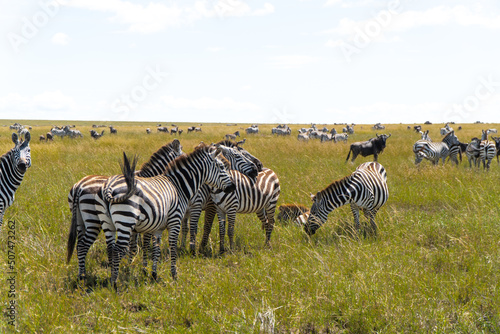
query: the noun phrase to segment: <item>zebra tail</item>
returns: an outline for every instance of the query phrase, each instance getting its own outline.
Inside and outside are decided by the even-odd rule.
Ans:
[[[77,218],[79,205],[78,203],[79,199],[77,193],[73,199],[72,208],[72,216],[69,235],[68,239],[67,248],[67,263],[69,263],[73,254],[77,237],[77,226],[78,220]]]
[[[117,179],[114,177],[110,178],[104,187],[104,195],[106,200],[110,203],[121,203],[125,201],[131,197],[136,191],[135,170],[138,158],[136,154],[133,159],[131,165],[129,160],[124,151],[123,155],[125,159],[121,165],[122,172],[127,186],[127,191],[124,195],[116,197],[113,196],[113,189],[111,185],[114,183],[110,181]]]

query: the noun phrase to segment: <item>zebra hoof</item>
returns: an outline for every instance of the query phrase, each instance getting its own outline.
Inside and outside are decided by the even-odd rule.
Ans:
[[[152,275],[152,277],[154,281],[158,281],[158,277],[156,272],[153,272]]]

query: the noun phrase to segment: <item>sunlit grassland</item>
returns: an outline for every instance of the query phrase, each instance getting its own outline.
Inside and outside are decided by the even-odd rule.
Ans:
[[[348,206],[333,211],[327,223],[310,239],[298,225],[277,223],[271,239],[271,249],[264,246],[264,232],[256,215],[237,215],[236,250],[218,258],[218,231],[215,223],[210,242],[212,257],[182,255],[178,262],[178,282],[171,280],[164,234],[163,259],[159,266],[159,283],[142,276],[140,253],[129,266],[127,259],[122,262],[118,294],[106,285],[110,274],[107,267],[103,234],[89,252],[87,264],[89,282],[85,288],[78,288],[76,255],[67,266],[65,258],[70,219],[67,197],[70,187],[86,174],[118,174],[123,151],[139,155],[139,164],[145,162],[154,151],[177,137],[157,132],[154,123],[114,123],[120,133],[112,137],[107,127],[105,136],[96,141],[89,137],[92,122],[74,122],[84,135],[82,139],[57,138],[51,143],[39,142],[38,137],[48,131],[52,125],[67,122],[29,121],[32,126],[32,165],[17,193],[14,205],[7,210],[0,238],[0,297],[4,314],[10,300],[7,235],[7,221],[16,220],[16,328],[11,327],[4,315],[0,320],[3,331],[62,333],[115,332],[191,332],[196,333],[247,332],[266,332],[271,321],[277,333],[331,333],[500,332],[500,264],[499,165],[494,160],[489,172],[469,168],[466,157],[458,168],[448,162],[443,166],[433,166],[426,160],[416,168],[411,147],[420,136],[405,125],[388,125],[384,133],[392,133],[379,160],[387,170],[390,198],[377,216],[379,234],[377,238],[352,238],[352,216]],[[187,124],[177,124],[186,131],[179,138],[185,152],[191,152],[200,141],[209,143],[221,140],[225,134],[239,130],[247,140],[244,147],[277,173],[281,184],[280,204],[293,202],[310,205],[310,195],[353,171],[358,164],[370,160],[359,156],[354,164],[345,163],[350,143],[375,136],[370,125],[358,125],[347,143],[298,142],[296,136],[299,125],[294,125],[292,137],[272,137],[270,125],[262,125],[259,135],[244,135],[242,129],[249,125],[203,124],[201,133],[186,133]],[[466,142],[486,128],[500,125],[466,124],[457,133],[460,140]],[[4,153],[13,147],[9,127],[0,127],[0,153]],[[429,125],[430,134],[435,141],[440,140],[439,125]],[[147,136],[145,128],[150,127],[153,132]]]

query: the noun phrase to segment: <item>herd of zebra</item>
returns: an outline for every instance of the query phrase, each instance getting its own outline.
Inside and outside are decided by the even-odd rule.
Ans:
[[[72,216],[67,246],[67,261],[69,262],[76,246],[78,262],[78,277],[84,280],[86,276],[86,256],[102,230],[105,234],[107,254],[111,269],[111,284],[116,287],[121,260],[127,255],[133,257],[138,251],[138,236],[142,234],[143,262],[144,271],[151,254],[152,262],[151,276],[156,279],[159,259],[161,238],[164,230],[168,231],[171,277],[177,279],[177,257],[180,237],[180,249],[187,249],[186,243],[189,232],[189,250],[196,254],[196,239],[201,212],[205,211],[203,235],[197,252],[206,252],[211,228],[216,215],[219,222],[219,253],[225,253],[226,224],[230,250],[234,248],[234,234],[236,213],[256,213],[265,233],[265,243],[269,245],[275,222],[275,213],[281,190],[279,179],[274,171],[265,167],[261,161],[241,146],[245,141],[237,142],[227,139],[211,145],[201,143],[190,153],[184,153],[180,141],[176,139],[158,149],[136,172],[137,157],[131,159],[123,153],[122,174],[113,176],[88,175],[74,184],[68,195],[68,201]],[[377,160],[376,155],[384,149],[386,140],[391,135],[378,135],[374,139],[358,143],[359,149],[352,151],[356,155],[374,154],[375,161],[363,163],[350,174],[332,183],[312,196],[313,204],[309,210],[300,210],[299,221],[308,235],[314,234],[327,220],[328,213],[339,207],[350,203],[356,229],[360,230],[360,210],[368,218],[373,235],[377,233],[376,213],[387,202],[389,195],[386,170]],[[466,145],[461,144],[452,128],[448,128],[441,142],[432,142],[428,132],[420,131],[422,138],[413,145],[416,165],[426,158],[436,164],[447,157],[458,164],[457,156],[464,151],[471,165],[481,161],[486,169],[496,154],[498,160],[499,138],[492,137],[493,141],[488,141],[488,135],[495,129],[483,130],[481,139],[474,138]],[[27,170],[31,166],[30,131],[25,131],[22,137],[15,133],[11,135],[15,147],[0,158],[0,227],[5,210],[13,203],[15,191],[20,185]]]
[[[447,157],[457,165],[459,164],[458,155],[461,159],[464,152],[472,169],[472,166],[479,167],[482,162],[483,169],[489,169],[492,160],[496,157],[499,162],[500,148],[500,137],[491,136],[491,141],[487,139],[490,133],[496,133],[497,129],[492,129],[482,130],[481,138],[473,137],[469,143],[461,143],[453,130],[447,123],[446,126],[440,130],[440,134],[444,136],[441,142],[432,142],[429,134],[429,130],[425,131],[418,130],[422,137],[413,146],[413,151],[415,155],[415,164],[419,164],[424,159],[431,161],[434,165],[438,165],[439,159],[444,164]]]

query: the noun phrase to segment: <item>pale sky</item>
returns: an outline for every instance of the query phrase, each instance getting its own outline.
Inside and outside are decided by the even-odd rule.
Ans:
[[[500,123],[500,1],[334,0],[204,0],[187,1],[129,0],[0,0],[0,119],[45,119],[123,121],[269,123],[410,123],[454,121],[458,123],[479,121]]]

